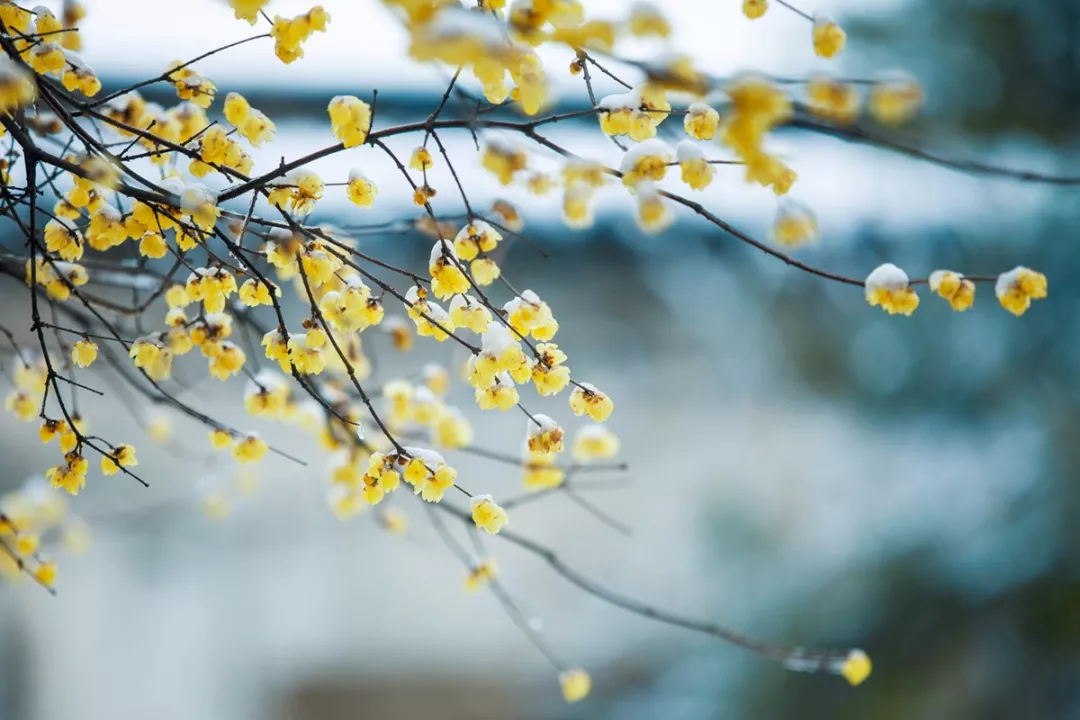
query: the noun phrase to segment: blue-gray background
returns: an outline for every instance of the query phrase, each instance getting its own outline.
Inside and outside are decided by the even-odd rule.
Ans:
[[[664,237],[642,237],[614,189],[602,197],[595,229],[574,233],[551,221],[558,201],[502,190],[478,169],[467,133],[447,139],[476,198],[506,197],[523,206],[529,234],[552,254],[545,261],[520,244],[505,259],[506,276],[546,298],[563,322],[558,338],[578,376],[611,392],[618,406],[609,426],[623,439],[630,487],[589,496],[633,530],[624,538],[560,497],[515,511],[514,527],[549,543],[571,562],[612,586],[671,609],[717,620],[778,642],[865,647],[876,663],[873,677],[854,691],[836,678],[789,674],[738,649],[624,614],[576,591],[533,559],[493,543],[508,585],[561,654],[593,672],[595,692],[583,705],[562,706],[551,669],[501,613],[494,598],[461,592],[462,569],[433,535],[416,503],[401,503],[414,521],[408,540],[386,536],[366,517],[341,526],[328,514],[318,446],[264,423],[267,437],[314,461],[310,469],[268,461],[260,495],[239,499],[228,523],[210,524],[198,512],[197,488],[230,481],[233,467],[153,450],[126,409],[105,401],[91,419],[138,444],[148,491],[116,478],[92,478],[73,508],[96,522],[90,555],[62,562],[59,599],[51,600],[30,585],[0,588],[0,718],[65,718],[588,718],[1053,718],[1080,717],[1080,578],[1075,528],[1080,510],[1077,474],[1076,190],[966,175],[872,149],[787,130],[775,144],[801,175],[793,193],[818,212],[823,240],[799,258],[856,277],[889,260],[920,277],[940,266],[985,275],[1024,264],[1047,272],[1051,295],[1017,321],[981,286],[973,309],[961,315],[929,295],[912,319],[892,318],[864,304],[858,290],[804,276],[685,216]],[[906,67],[928,88],[927,112],[899,137],[958,156],[1057,173],[1080,172],[1080,7],[1070,0],[819,2],[849,30],[849,48],[834,65],[812,58],[806,22],[776,6],[755,24],[742,18],[737,0],[667,2],[679,44],[718,76],[749,68],[796,75],[831,68],[857,78]],[[373,0],[327,0],[332,32],[310,40],[306,59],[283,69],[264,40],[207,62],[203,69],[224,90],[244,91],[279,123],[279,142],[257,156],[263,168],[330,143],[324,106],[332,94],[381,92],[381,123],[421,117],[437,101],[446,73],[404,60],[405,34]],[[212,0],[171,3],[89,0],[85,55],[112,88],[252,32]],[[360,165],[381,185],[376,208],[360,213],[332,192],[314,218],[349,226],[409,212],[408,195],[389,164],[368,148],[314,166],[330,182]],[[723,168],[701,201],[739,226],[764,237],[776,205],[771,195]],[[9,489],[52,461],[33,431],[4,415],[0,433]],[[462,459],[463,484],[506,497],[520,486],[514,470]],[[420,268],[429,241],[396,235],[362,239],[366,251]],[[206,380],[186,396],[201,407],[242,422],[238,393]],[[551,130],[574,150],[612,161],[618,152],[586,123]],[[524,425],[474,413],[482,443],[513,451]],[[548,63],[566,107],[585,97],[558,52]],[[409,372],[376,341],[380,380]],[[449,179],[437,174],[440,212],[458,212]],[[5,306],[24,311],[25,292],[9,282],[1,288]],[[534,400],[530,403],[577,428],[564,404]],[[597,17],[619,17],[623,2],[586,2]],[[178,418],[176,430],[202,447],[203,430]],[[270,11],[293,14],[306,4],[280,1]],[[441,345],[432,352],[448,364],[462,358]],[[663,46],[635,43],[630,51],[648,56]],[[156,31],[132,31],[146,17]]]

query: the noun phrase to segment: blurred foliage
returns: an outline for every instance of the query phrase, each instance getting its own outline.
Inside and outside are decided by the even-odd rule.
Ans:
[[[1059,145],[1075,143],[1080,112],[1080,4],[1074,0],[952,0],[911,0],[895,13],[880,13],[871,2],[865,5],[865,13],[844,18],[845,25],[856,40],[851,44],[871,56],[878,67],[906,67],[926,86],[935,120],[947,120],[965,132],[980,134],[1028,132]]]

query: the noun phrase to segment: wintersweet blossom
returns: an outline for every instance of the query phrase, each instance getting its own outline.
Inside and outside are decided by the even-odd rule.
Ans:
[[[715,169],[707,160],[704,152],[699,145],[691,141],[683,140],[676,146],[676,157],[680,165],[682,181],[694,190],[704,190],[712,181],[715,174]]]
[[[815,53],[819,56],[826,58],[832,58],[844,49],[846,42],[846,34],[835,21],[823,13],[819,13],[814,16],[813,27],[813,44]]]
[[[571,453],[576,462],[587,462],[600,459],[610,459],[618,454],[620,446],[618,438],[604,424],[594,423],[580,427],[574,437]]]
[[[857,87],[851,83],[847,83],[825,76],[815,76],[807,84],[806,91],[809,111],[819,117],[840,124],[851,124],[857,119],[862,108],[862,97]]]
[[[113,475],[121,469],[138,465],[134,447],[130,445],[119,445],[114,447],[106,454],[101,457],[101,470],[102,474],[108,476]]]
[[[288,64],[302,57],[304,53],[302,45],[314,32],[326,32],[327,26],[330,20],[330,15],[320,6],[315,6],[309,12],[290,19],[279,16],[273,17],[271,35],[275,41],[275,54],[283,63]]]
[[[995,292],[1000,304],[1007,310],[1017,316],[1021,315],[1029,308],[1032,299],[1042,299],[1047,297],[1047,279],[1043,274],[1022,266],[1018,266],[1009,272],[1001,274],[996,281]]]
[[[239,463],[244,464],[259,462],[269,449],[267,443],[257,433],[249,433],[234,443],[232,447],[232,455]]]
[[[591,689],[591,678],[587,672],[580,668],[574,668],[562,672],[559,677],[559,681],[564,699],[569,703],[575,703],[587,697]]]
[[[619,169],[622,176],[622,182],[627,187],[633,188],[643,180],[658,181],[663,180],[667,171],[667,167],[672,161],[670,149],[666,143],[657,139],[650,139],[639,143],[626,152],[623,157]]]
[[[534,456],[543,455],[551,455],[561,452],[564,446],[564,431],[552,417],[542,414],[535,414],[527,421],[526,434],[526,441],[529,452]]]
[[[571,394],[569,398],[570,407],[576,416],[586,414],[596,422],[604,422],[609,418],[614,408],[614,404],[611,398],[589,383],[580,383]]]
[[[510,522],[506,512],[494,502],[491,495],[485,494],[472,497],[470,505],[472,518],[477,527],[492,535],[496,534]]]
[[[871,306],[879,306],[889,314],[901,314],[909,317],[919,305],[919,297],[909,285],[908,277],[904,271],[889,262],[876,268],[865,280],[865,295],[868,302]]]
[[[936,270],[928,277],[929,289],[948,301],[953,310],[961,312],[969,308],[974,303],[975,287],[973,282],[959,273],[948,270]]]
[[[357,147],[365,142],[370,129],[371,117],[371,108],[367,103],[354,96],[346,96],[340,95],[333,98],[328,106],[328,112],[330,117],[333,135],[347,148]]]
[[[695,102],[688,107],[684,119],[684,130],[690,136],[698,140],[711,140],[718,130],[720,119],[719,113],[707,104],[699,102]]]
[[[361,170],[354,168],[350,172],[346,190],[348,198],[352,203],[361,208],[370,207],[374,202],[378,194],[378,189],[374,182],[368,179]]]
[[[901,74],[885,78],[870,87],[870,114],[880,123],[887,126],[898,126],[913,118],[923,103],[924,97],[921,86],[912,77]]]
[[[84,368],[89,367],[97,357],[98,353],[98,347],[96,343],[88,339],[78,340],[72,347],[71,354],[72,361],[76,366]]]
[[[849,653],[840,666],[840,673],[852,686],[856,686],[862,683],[871,674],[872,668],[872,664],[868,655],[863,650],[855,649],[849,652]]]
[[[750,19],[756,19],[762,17],[768,9],[768,0],[743,0],[742,9],[745,16]]]
[[[438,241],[433,245],[429,259],[429,271],[432,277],[431,289],[435,296],[441,300],[446,300],[452,296],[466,292],[471,288],[471,283],[459,267],[460,263],[454,245],[443,241]]]
[[[455,237],[453,243],[454,249],[460,259],[468,261],[475,259],[480,252],[489,253],[495,250],[503,236],[488,223],[481,220],[475,220],[461,228]]]
[[[465,581],[465,589],[469,592],[474,592],[486,585],[491,583],[496,577],[498,573],[498,565],[493,558],[487,557],[476,563],[470,570]]]
[[[776,243],[788,248],[796,248],[818,239],[818,229],[816,217],[807,206],[792,200],[784,200],[779,207],[772,228],[772,238]]]

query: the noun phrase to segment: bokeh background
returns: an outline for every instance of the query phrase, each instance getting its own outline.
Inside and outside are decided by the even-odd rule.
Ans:
[[[629,530],[621,533],[561,495],[516,509],[512,524],[605,584],[665,608],[714,620],[783,644],[865,647],[876,663],[873,677],[855,690],[834,677],[793,674],[726,644],[629,615],[573,588],[542,563],[496,540],[489,544],[512,594],[561,657],[592,671],[595,691],[581,705],[563,705],[553,669],[502,613],[494,597],[462,591],[464,569],[439,541],[413,497],[392,498],[413,520],[406,538],[389,535],[369,515],[342,525],[327,510],[322,452],[311,439],[255,421],[267,439],[309,460],[307,468],[268,458],[256,495],[237,492],[232,462],[206,458],[203,430],[177,416],[172,446],[155,447],[140,434],[157,409],[128,407],[114,398],[87,406],[92,422],[138,445],[146,490],[124,477],[93,478],[71,505],[92,526],[94,542],[86,557],[62,560],[57,599],[28,583],[0,586],[0,718],[206,720],[372,718],[1080,718],[1080,490],[1078,483],[1077,190],[962,173],[795,129],[777,132],[776,146],[801,175],[793,193],[817,212],[823,241],[797,255],[812,264],[859,277],[888,260],[920,277],[940,266],[986,275],[1024,264],[1047,272],[1051,295],[1018,320],[1000,309],[986,285],[963,316],[928,295],[912,319],[892,318],[865,304],[859,291],[800,274],[687,216],[661,237],[643,237],[616,190],[604,194],[593,229],[569,232],[557,221],[558,201],[501,188],[479,169],[468,133],[447,136],[448,147],[478,205],[503,196],[523,208],[527,233],[551,255],[545,260],[520,243],[505,257],[505,275],[546,298],[563,324],[558,337],[578,378],[594,382],[617,400],[610,427],[620,436],[630,471],[586,497]],[[906,67],[927,88],[927,111],[897,137],[946,154],[1053,173],[1080,173],[1080,6],[1070,0],[816,1],[849,31],[849,48],[833,65],[812,57],[807,22],[777,6],[754,24],[742,18],[737,0],[665,2],[679,45],[718,76],[751,68],[788,75],[832,68],[854,78]],[[263,167],[329,144],[324,104],[331,95],[378,92],[381,125],[427,115],[448,76],[405,60],[406,34],[375,0],[323,0],[333,17],[330,34],[313,37],[304,60],[283,68],[262,41],[200,65],[223,91],[241,91],[278,123],[278,141],[256,158]],[[86,0],[85,56],[113,89],[251,32],[222,3]],[[362,148],[312,166],[329,182],[360,165],[381,187],[375,209],[360,213],[331,192],[313,218],[348,228],[411,213],[407,189],[379,153]],[[702,202],[742,229],[764,238],[776,207],[771,194],[722,171]],[[16,489],[52,461],[34,431],[5,414],[0,421],[3,490]],[[184,398],[244,427],[239,384],[200,380],[192,364]],[[424,344],[404,358],[374,339],[377,381],[406,375],[432,356],[453,366],[464,359],[451,348]],[[507,498],[521,491],[514,468],[455,456],[465,485]],[[430,241],[410,234],[364,235],[364,250],[404,266],[423,267]],[[615,162],[619,153],[589,122],[559,124],[550,135],[580,153]],[[475,412],[477,436],[485,446],[516,451],[525,423]],[[580,80],[563,71],[571,57],[550,54],[561,108],[587,103]],[[6,324],[25,333],[25,288],[0,283]],[[207,487],[229,493],[233,512],[225,522],[210,522],[199,509]],[[435,172],[438,212],[458,212],[448,176]],[[529,406],[578,427],[563,401],[546,402],[529,397]],[[588,1],[590,14],[622,17],[622,1]],[[307,4],[276,0],[270,10],[293,15]],[[665,48],[642,42],[626,50],[644,58]],[[618,90],[600,78],[599,94]]]

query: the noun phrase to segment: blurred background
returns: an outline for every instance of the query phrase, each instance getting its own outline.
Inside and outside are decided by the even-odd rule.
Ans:
[[[1080,468],[1076,241],[1080,207],[1076,189],[969,175],[798,130],[778,131],[775,146],[801,176],[792,193],[817,212],[823,240],[796,255],[812,265],[859,277],[886,260],[921,278],[937,267],[991,275],[1023,263],[1048,274],[1051,295],[1018,320],[999,307],[989,286],[980,285],[974,308],[960,315],[923,289],[923,304],[912,318],[891,317],[865,304],[860,291],[798,273],[686,215],[659,238],[641,235],[619,190],[603,193],[593,229],[569,232],[558,220],[559,201],[501,187],[481,169],[467,132],[445,138],[477,206],[501,196],[522,208],[527,234],[549,253],[547,260],[518,242],[504,259],[504,275],[547,300],[562,323],[558,338],[578,379],[595,383],[617,402],[609,427],[620,437],[630,471],[586,496],[629,531],[608,526],[561,494],[513,510],[513,528],[552,547],[567,563],[611,587],[667,609],[716,621],[778,643],[865,648],[874,660],[874,676],[855,690],[836,677],[794,674],[719,641],[637,618],[578,591],[539,560],[497,540],[487,543],[509,591],[560,657],[593,673],[594,693],[577,706],[562,703],[554,670],[504,615],[494,596],[463,592],[465,569],[435,535],[419,502],[401,492],[391,498],[412,520],[405,538],[388,534],[369,515],[339,524],[325,507],[325,454],[313,440],[243,416],[240,381],[221,385],[190,368],[184,399],[310,461],[304,468],[268,455],[255,493],[229,460],[205,457],[204,429],[175,416],[173,445],[154,447],[142,434],[157,409],[132,411],[113,396],[85,407],[92,422],[137,445],[145,490],[124,476],[92,477],[71,508],[92,525],[93,543],[84,557],[62,560],[57,599],[26,582],[0,586],[0,718],[206,720],[372,718],[1080,718]],[[948,155],[1058,174],[1080,174],[1080,6],[1070,0],[816,1],[849,31],[848,50],[832,65],[812,56],[808,22],[778,6],[754,23],[742,17],[737,0],[666,2],[678,48],[719,76],[747,69],[799,75],[826,69],[861,78],[904,67],[924,83],[926,111],[897,137]],[[283,68],[263,40],[199,65],[223,92],[240,91],[278,123],[278,141],[255,155],[258,169],[329,144],[324,104],[334,94],[379,95],[378,122],[386,125],[427,116],[445,88],[446,72],[407,61],[405,32],[375,0],[323,0],[333,19],[329,33],[308,42],[306,59]],[[113,89],[162,71],[167,63],[252,34],[221,2],[149,3],[138,0],[86,0],[85,57]],[[360,212],[330,191],[312,219],[348,228],[413,213],[407,189],[379,153],[364,147],[312,165],[330,183],[361,166],[381,187],[375,208]],[[724,168],[700,201],[755,237],[766,237],[776,208],[773,195]],[[3,491],[15,490],[53,461],[33,428],[0,415]],[[403,357],[374,339],[375,383],[407,375],[433,357],[453,367],[465,359],[452,348],[425,342]],[[504,499],[521,493],[520,471],[467,456],[453,456],[464,486]],[[363,236],[361,249],[399,265],[423,268],[431,240],[394,234]],[[471,412],[480,445],[516,453],[525,426],[518,416]],[[584,122],[554,125],[549,136],[582,154],[617,164],[619,150]],[[562,110],[588,101],[566,53],[545,57]],[[27,316],[25,289],[5,280],[0,295],[7,317]],[[209,488],[229,497],[230,518],[212,523],[199,508]],[[579,428],[562,398],[548,402],[527,394],[527,406]],[[449,176],[436,169],[437,212],[460,213]],[[624,2],[589,0],[588,15],[623,17]],[[629,43],[626,55],[654,56],[664,44]],[[270,12],[298,14],[308,3],[274,0]],[[398,138],[391,146],[405,154],[419,138]],[[450,399],[468,409],[471,395],[458,387]],[[556,159],[538,152],[535,166],[557,168]],[[174,98],[160,89],[146,96],[168,105]],[[601,77],[598,94],[620,91]]]

